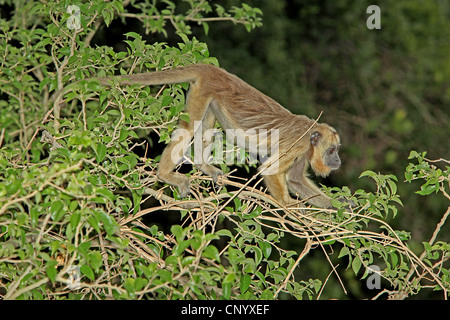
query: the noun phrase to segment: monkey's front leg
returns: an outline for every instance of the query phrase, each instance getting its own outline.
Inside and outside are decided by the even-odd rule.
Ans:
[[[327,208],[331,207],[331,199],[325,194],[311,181],[306,177],[307,173],[307,163],[305,159],[295,161],[287,173],[286,179],[289,191],[293,193],[298,195],[301,199],[307,201],[308,203],[321,208]]]
[[[300,177],[300,179],[296,180],[288,179],[289,189],[293,194],[297,194],[302,200],[306,200],[309,203],[320,208],[332,208],[331,202],[331,198],[326,195],[312,182],[308,178],[304,177]]]
[[[278,201],[284,205],[291,205],[297,202],[290,196],[286,180],[286,174],[277,174],[275,175],[265,175],[264,177],[265,183],[268,188],[271,195]]]

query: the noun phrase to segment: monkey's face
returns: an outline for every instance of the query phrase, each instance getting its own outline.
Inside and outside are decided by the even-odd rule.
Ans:
[[[339,169],[341,162],[339,155],[340,139],[335,129],[326,125],[321,125],[310,135],[310,142],[313,150],[310,162],[312,168],[316,174],[325,177],[333,170]]]
[[[331,145],[326,151],[323,156],[323,159],[326,166],[330,167],[331,170],[335,170],[339,168],[341,164],[341,162],[340,158],[338,154],[339,149],[339,145]]]

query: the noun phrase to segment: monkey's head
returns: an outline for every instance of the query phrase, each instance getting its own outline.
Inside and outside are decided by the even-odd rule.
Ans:
[[[340,137],[335,129],[325,124],[319,124],[311,130],[310,140],[311,148],[309,153],[310,157],[309,161],[312,168],[316,175],[324,177],[328,176],[331,171],[340,168],[341,162],[338,153],[340,146]]]

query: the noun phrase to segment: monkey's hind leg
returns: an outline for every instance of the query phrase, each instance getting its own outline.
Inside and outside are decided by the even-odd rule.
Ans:
[[[190,192],[190,188],[189,179],[185,175],[173,172],[178,163],[181,161],[189,145],[191,138],[189,131],[180,129],[175,131],[171,141],[164,150],[161,157],[157,174],[159,179],[167,183],[178,187],[180,193],[180,197],[183,198],[188,196]]]
[[[175,131],[171,141],[163,151],[159,165],[158,172],[158,177],[163,181],[174,186],[178,187],[181,199],[187,197],[190,193],[190,184],[187,176],[174,172],[175,167],[180,163],[184,156],[194,135],[195,126],[199,121],[203,121],[204,117],[207,112],[209,104],[211,100],[208,96],[202,96],[200,90],[199,84],[193,83],[189,92],[186,105],[187,105],[186,110],[190,117],[190,122],[180,121],[180,128]],[[210,169],[205,167],[205,170]]]

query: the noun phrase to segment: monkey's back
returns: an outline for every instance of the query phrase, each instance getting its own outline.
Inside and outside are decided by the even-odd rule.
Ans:
[[[215,108],[220,108],[222,112],[227,114],[226,118],[232,119],[234,125],[225,126],[221,120],[219,113],[217,114],[219,122],[226,127],[231,127],[240,128],[244,130],[253,129],[279,129],[280,139],[284,141],[290,141],[295,137],[296,139],[307,131],[314,121],[305,116],[295,115],[268,96],[264,94],[235,75],[230,73],[223,69],[209,65],[196,65],[201,73],[205,94],[212,96],[216,103]]]

